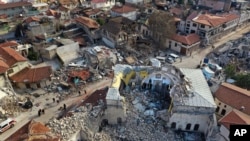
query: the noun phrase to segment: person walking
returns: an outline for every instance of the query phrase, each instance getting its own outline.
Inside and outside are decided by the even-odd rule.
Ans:
[[[66,104],[64,104],[63,107],[64,110],[66,110]]]
[[[41,114],[41,109],[39,109],[38,111],[38,115],[40,118]]]
[[[45,114],[45,110],[43,108],[41,111],[42,114]]]

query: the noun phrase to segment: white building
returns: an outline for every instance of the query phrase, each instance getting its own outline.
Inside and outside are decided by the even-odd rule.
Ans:
[[[144,0],[125,0],[126,4],[127,3],[138,5],[144,4]]]
[[[216,125],[216,120],[215,113],[216,105],[208,85],[201,70],[199,69],[185,69],[183,68],[179,69],[172,66],[164,67],[160,69],[156,69],[152,67],[148,66],[135,66],[123,65],[119,64],[114,67],[114,72],[115,76],[111,87],[118,89],[123,85],[128,85],[132,77],[136,74],[140,74],[138,80],[139,81],[140,79],[141,89],[144,90],[159,92],[166,98],[166,103],[169,102],[168,115],[168,121],[167,125],[171,128],[175,130],[179,130],[195,132],[199,132],[204,134],[206,139],[210,138],[212,134],[213,130]]]
[[[104,119],[108,119],[108,122],[111,124],[116,124],[120,122],[120,123],[124,121],[125,121],[126,113],[126,111],[124,97],[121,96],[118,89],[116,88],[109,88],[107,93],[106,98],[107,109],[105,110]]]
[[[115,5],[115,0],[91,0],[91,6],[93,9],[100,8],[106,8],[106,7],[110,8]]]
[[[122,16],[134,21],[135,19],[136,21],[137,16],[137,12],[136,8],[130,7],[132,6],[124,5],[115,5],[111,10],[111,16],[113,17]]]
[[[187,18],[184,32],[187,33],[194,33],[198,34],[201,38],[206,40],[206,44],[212,43],[216,41],[219,38],[230,32],[232,32],[236,27],[238,23],[239,17],[239,15],[233,13],[218,15],[209,14],[205,13],[197,13],[195,10],[193,13],[192,12],[188,18]]]
[[[181,82],[183,86],[177,83],[174,85],[170,91],[170,93],[172,100],[173,107],[168,110],[171,114],[169,119],[168,126],[174,129],[178,129],[186,131],[196,131],[204,133],[206,139],[210,138],[216,124],[216,120],[215,111],[216,105],[208,85],[203,75],[201,70],[197,69],[187,69],[181,68],[179,72],[183,74],[182,75],[184,82]]]
[[[200,47],[200,43],[201,41],[199,35],[198,35],[194,33],[186,35],[181,35],[177,34],[172,37],[171,39],[167,39],[166,46],[170,49],[180,53],[184,55],[190,55],[196,50]]]

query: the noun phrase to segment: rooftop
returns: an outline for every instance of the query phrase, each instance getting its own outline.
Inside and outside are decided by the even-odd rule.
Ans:
[[[80,80],[87,80],[90,76],[90,72],[87,70],[73,70],[69,72],[69,76],[72,77],[78,77],[82,79]]]
[[[90,18],[81,16],[76,18],[75,17],[75,21],[83,25],[89,27],[87,28],[92,28],[96,29],[99,28],[100,25],[94,20]]]
[[[0,47],[14,47],[18,46],[18,43],[15,41],[7,41],[5,42],[0,44]]]
[[[46,67],[32,68],[26,68],[17,73],[10,77],[11,80],[16,83],[33,83],[41,81],[41,80],[50,78],[50,76],[52,73],[52,71],[51,66],[44,66]]]
[[[227,83],[222,83],[219,88],[215,93],[215,98],[216,98],[220,101],[228,105],[229,105],[234,108],[239,110],[240,109],[241,109],[243,105],[246,108],[242,112],[247,114],[250,115],[250,91],[248,91],[245,89],[243,89],[234,85]]]
[[[32,6],[32,3],[25,1],[22,1],[18,2],[13,2],[4,4],[0,4],[0,10],[5,9],[13,8],[17,7],[28,6]]]
[[[194,33],[190,34],[189,34],[185,36],[186,35],[180,35],[178,34],[174,35],[172,39],[178,42],[182,43],[186,45],[190,45],[194,44],[198,42],[200,42],[200,38],[199,35],[198,35]]]
[[[0,60],[0,74],[4,73],[8,70],[9,66],[6,64],[4,60],[3,61],[1,57]]]
[[[239,17],[238,15],[234,14],[229,14],[219,15],[205,14],[201,14],[196,17],[192,19],[195,22],[206,25],[214,27],[221,25],[225,23],[233,20]]]
[[[40,18],[33,16],[27,18],[23,21],[27,23],[34,22],[39,22],[40,20]]]
[[[120,95],[119,90],[116,88],[109,88],[107,93],[106,100],[121,100],[122,99]]]
[[[76,0],[59,0],[59,3],[62,5],[68,5],[73,4],[77,4],[79,2]]]
[[[204,107],[208,107],[215,108],[216,106],[215,102],[209,87],[207,83],[201,70],[200,69],[196,69],[180,68],[180,70],[190,82],[192,87],[193,95],[194,96],[187,97],[187,98],[182,101],[184,101],[184,105],[193,106]]]
[[[108,1],[106,0],[91,0],[91,3],[106,3]]]
[[[123,6],[115,6],[110,10],[118,13],[122,13],[120,14],[124,13],[127,13],[136,11],[136,8],[126,5],[121,5]]]
[[[245,114],[240,111],[236,110],[233,110],[227,114],[219,120],[219,123],[223,125],[228,129],[230,129],[230,125],[238,124],[239,126],[239,124],[242,125],[249,125],[250,123],[250,116],[249,116]]]
[[[0,55],[7,65],[11,67],[13,65],[18,62],[27,61],[27,59],[23,57],[23,56],[13,49],[9,47],[2,47],[4,48],[0,48]]]

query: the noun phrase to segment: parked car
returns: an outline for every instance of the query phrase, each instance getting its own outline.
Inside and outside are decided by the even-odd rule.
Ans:
[[[173,53],[172,53],[168,55],[170,56],[167,56],[173,58],[174,63],[179,57],[179,56]]]
[[[173,58],[172,57],[168,57],[166,60],[166,62],[171,63],[169,64],[173,64],[175,62]]]
[[[208,65],[211,70],[216,71],[221,71],[222,70],[222,66],[221,68],[218,64],[210,63]]]
[[[14,119],[10,118],[8,118],[8,119],[2,122],[1,121],[0,128],[0,134],[13,127],[15,127],[13,126],[17,123],[16,122]]]

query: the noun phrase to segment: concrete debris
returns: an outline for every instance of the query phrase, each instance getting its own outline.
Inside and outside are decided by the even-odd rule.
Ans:
[[[145,116],[154,116],[155,114],[154,110],[146,110],[144,113]]]

